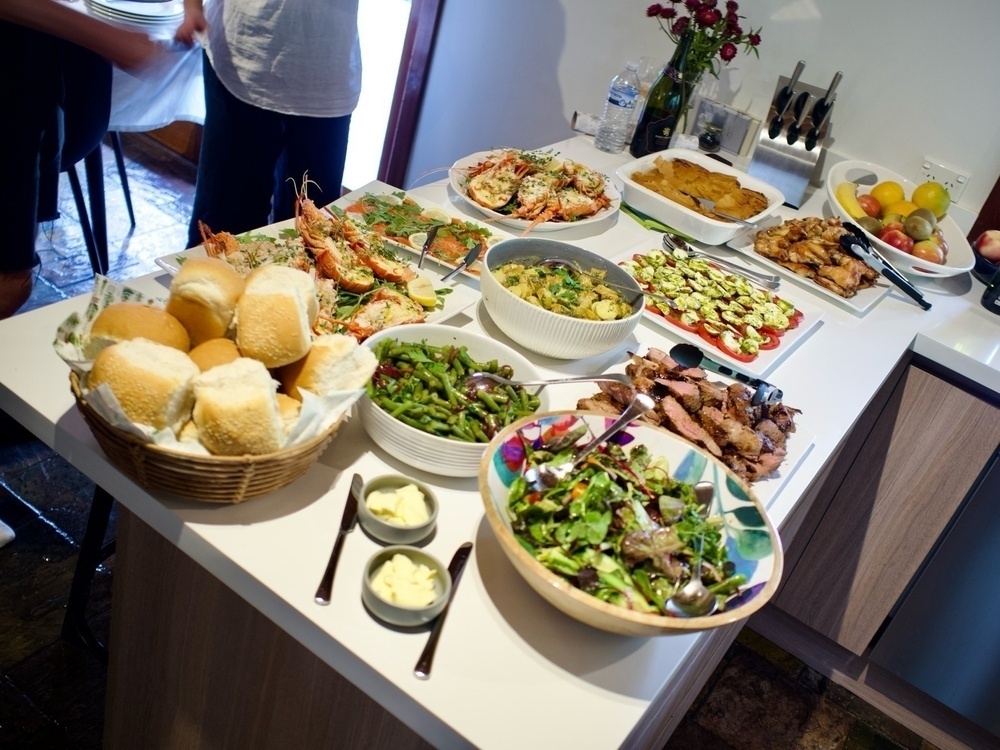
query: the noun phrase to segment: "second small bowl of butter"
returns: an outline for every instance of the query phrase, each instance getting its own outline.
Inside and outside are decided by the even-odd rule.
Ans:
[[[358,519],[363,529],[376,540],[389,544],[403,545],[416,544],[428,538],[434,532],[438,511],[438,501],[433,491],[425,483],[397,474],[389,474],[373,478],[364,484],[358,508]]]
[[[362,591],[362,600],[369,611],[384,622],[401,627],[416,627],[426,624],[441,614],[447,604],[453,584],[447,568],[436,558],[419,548],[403,545],[385,547],[370,558],[365,568]]]

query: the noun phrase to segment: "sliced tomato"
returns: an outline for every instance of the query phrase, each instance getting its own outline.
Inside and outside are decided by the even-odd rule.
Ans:
[[[657,309],[660,314],[664,315],[665,319],[684,330],[690,333],[697,334],[700,332],[697,324],[692,325],[687,323],[679,317],[676,317],[672,315],[663,313]]]
[[[805,315],[797,308],[788,316],[789,320],[789,329],[793,329],[797,327],[801,322]]]
[[[759,329],[758,332],[763,335],[767,336],[767,339],[759,345],[759,350],[772,350],[776,348],[780,345],[780,333],[766,329]]]
[[[739,351],[734,351],[727,346],[722,338],[719,338],[717,346],[722,352],[735,359],[741,362],[748,363],[754,361],[758,355],[755,354],[749,354]]]
[[[698,329],[698,335],[705,341],[714,346],[718,346],[719,339],[719,335],[710,328],[710,324],[703,320],[700,320],[697,327]]]

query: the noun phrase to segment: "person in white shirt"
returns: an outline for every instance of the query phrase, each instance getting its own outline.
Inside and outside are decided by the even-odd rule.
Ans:
[[[294,216],[294,200],[307,173],[310,198],[321,206],[340,197],[351,115],[359,101],[361,82],[361,57],[357,24],[358,0],[209,0],[185,0],[185,17],[174,38],[185,45],[200,39],[205,47],[204,67],[206,110],[188,246],[201,244],[200,221],[216,232],[240,233]]]

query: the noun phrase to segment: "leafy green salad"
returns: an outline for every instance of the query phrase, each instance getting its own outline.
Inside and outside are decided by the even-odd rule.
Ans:
[[[554,487],[539,491],[519,475],[510,486],[509,512],[515,537],[535,559],[582,590],[606,602],[640,612],[670,615],[665,603],[692,578],[700,546],[702,582],[716,595],[720,611],[746,581],[727,557],[721,516],[706,514],[707,510],[697,499],[692,485],[672,479],[665,459],[652,457],[645,445],[636,445],[627,451],[621,446],[610,442]],[[527,466],[567,461],[573,458],[575,443],[582,433],[569,432],[556,443],[529,452]]]

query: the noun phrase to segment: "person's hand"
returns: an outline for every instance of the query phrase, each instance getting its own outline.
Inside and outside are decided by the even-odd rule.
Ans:
[[[190,47],[194,44],[197,35],[207,30],[207,22],[205,18],[203,10],[199,7],[191,7],[191,4],[186,4],[185,11],[185,17],[175,33],[174,38],[176,41]]]
[[[151,38],[144,32],[122,30],[115,33],[120,34],[120,38],[116,38],[108,56],[110,61],[117,67],[129,73],[136,75],[155,67],[159,64],[167,53],[163,45]]]

